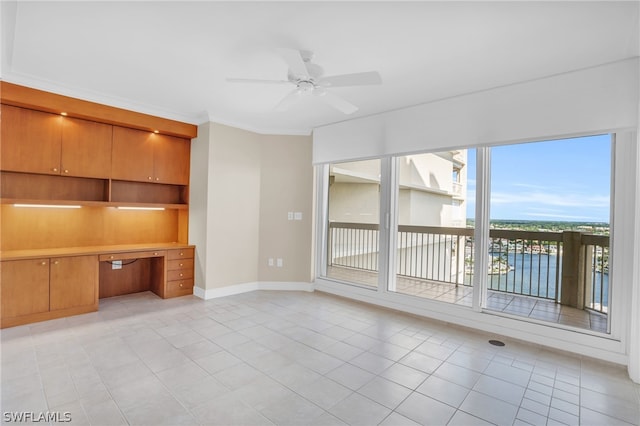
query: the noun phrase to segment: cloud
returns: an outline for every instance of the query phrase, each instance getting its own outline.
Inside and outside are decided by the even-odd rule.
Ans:
[[[556,194],[545,192],[512,192],[491,192],[491,204],[523,204],[527,205],[534,204],[538,207],[548,206],[552,206],[584,208],[605,208],[610,206],[610,200],[609,196],[596,194],[588,195],[575,193],[571,194]]]

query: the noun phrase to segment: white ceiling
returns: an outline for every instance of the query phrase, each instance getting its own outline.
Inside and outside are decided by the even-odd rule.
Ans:
[[[639,56],[639,1],[567,2],[237,2],[42,2],[2,0],[2,80],[196,124],[209,120],[264,133],[306,134],[318,126],[436,100]],[[274,50],[280,46],[314,51],[314,61],[323,67],[326,75],[378,70],[384,83],[380,86],[331,89],[360,108],[356,113],[346,116],[310,96],[287,112],[277,112],[273,108],[294,86],[232,84],[225,77],[286,79],[287,66]]]

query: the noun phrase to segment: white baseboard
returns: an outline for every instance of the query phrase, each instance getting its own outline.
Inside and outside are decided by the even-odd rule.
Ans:
[[[194,287],[194,295],[202,299],[206,300],[259,290],[282,291],[305,291],[310,292],[314,291],[314,283],[292,282],[251,282],[205,290],[199,287]]]

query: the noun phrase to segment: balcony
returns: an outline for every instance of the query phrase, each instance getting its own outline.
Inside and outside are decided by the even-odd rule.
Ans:
[[[487,309],[607,333],[609,281],[608,277],[609,237],[572,231],[558,232],[537,232],[491,229],[489,252]],[[475,247],[473,243],[473,229],[463,228],[400,225],[396,239],[396,284],[390,290],[399,293],[462,305],[471,306],[472,281],[475,258]],[[377,287],[379,240],[378,225],[337,222],[330,222],[327,261],[327,277]]]

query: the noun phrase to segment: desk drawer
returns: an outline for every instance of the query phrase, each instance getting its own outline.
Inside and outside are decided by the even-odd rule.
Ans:
[[[177,260],[170,260],[168,261],[168,265],[167,267],[168,271],[179,270],[185,270],[189,269],[193,270],[194,264],[194,260],[192,259],[179,259]]]
[[[194,282],[193,279],[184,279],[186,280],[167,281],[167,287],[165,297],[174,297],[186,295],[193,294],[193,286]]]
[[[99,256],[99,261],[127,260],[131,259],[159,257],[167,256],[167,252],[163,250],[156,250],[154,251],[127,252],[103,254]]]
[[[192,248],[186,248],[184,249],[176,249],[168,250],[168,260],[173,260],[185,258],[189,258],[193,259],[194,257],[194,249]]]
[[[168,271],[167,274],[167,280],[169,281],[180,280],[188,279],[192,279],[194,275],[193,272],[193,268],[189,269],[179,270]]]

